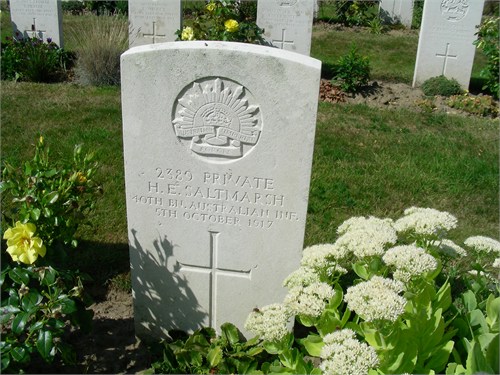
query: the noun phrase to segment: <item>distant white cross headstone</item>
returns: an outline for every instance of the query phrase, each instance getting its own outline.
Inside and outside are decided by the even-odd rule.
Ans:
[[[312,28],[316,0],[258,0],[257,5],[257,25],[265,30],[263,36],[270,45],[283,49],[299,53],[306,55],[310,55]]]
[[[175,32],[181,28],[181,0],[129,0],[129,47],[132,47],[141,45],[175,41],[177,37]]]
[[[270,47],[230,42],[199,41],[179,42],[135,46],[121,56],[121,81],[126,194],[136,333],[141,337],[167,337],[170,329],[192,331],[206,325],[218,329],[225,322],[231,322],[244,332],[244,322],[254,307],[266,305],[283,299],[287,291],[282,285],[283,279],[299,266],[302,252],[308,200],[321,65],[319,61],[304,55]]]
[[[480,24],[485,0],[448,0],[432,1],[424,1],[423,13],[413,81],[413,87],[418,86],[430,78],[442,75],[456,79],[463,88],[468,88],[475,54],[475,47],[473,43],[476,38],[475,34],[477,31],[476,26]]]
[[[10,12],[14,35],[18,34],[25,38],[37,37],[45,42],[49,38],[60,47],[64,47],[62,35],[62,8],[60,0],[10,0]]]

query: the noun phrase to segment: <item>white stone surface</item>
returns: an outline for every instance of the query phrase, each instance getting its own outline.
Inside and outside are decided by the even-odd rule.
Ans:
[[[52,38],[52,41],[63,48],[62,27],[62,9],[60,0],[10,0],[10,12],[14,35],[18,32],[25,38],[30,38],[36,36],[46,42],[48,38]]]
[[[151,44],[175,41],[178,36],[174,33],[181,28],[181,0],[129,0],[129,47],[139,46],[140,45]]]
[[[420,85],[429,78],[442,75],[450,78],[455,78],[464,88],[468,89],[476,47],[472,43],[477,37],[473,34],[477,32],[476,26],[480,24],[484,4],[484,0],[442,0],[440,1],[425,1],[419,39],[413,83],[414,87]]]
[[[316,59],[270,47],[226,42],[167,42],[133,48],[121,55],[122,107],[127,209],[136,329],[140,337],[164,337],[170,329],[194,330],[202,326],[211,326],[218,330],[223,322],[232,322],[244,332],[244,321],[253,308],[283,300],[287,290],[281,286],[284,278],[299,266],[303,245],[316,119],[321,63]]]
[[[264,29],[264,38],[272,46],[310,56],[312,28],[314,12],[315,0],[258,0],[257,5],[257,25]]]
[[[413,15],[413,0],[381,0],[380,5],[379,12],[382,19],[386,23],[391,24],[395,24],[400,23],[408,28],[411,28]]]

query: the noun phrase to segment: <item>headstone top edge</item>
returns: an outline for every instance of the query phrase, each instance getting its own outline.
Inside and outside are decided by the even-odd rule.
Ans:
[[[282,59],[289,60],[307,65],[316,69],[321,69],[321,61],[312,57],[297,53],[272,47],[238,42],[206,41],[177,41],[173,42],[169,42],[144,45],[133,47],[123,53],[121,57],[147,52],[176,49],[187,50],[191,49],[196,50],[204,49],[209,50],[216,50],[236,51],[265,56],[278,57]]]

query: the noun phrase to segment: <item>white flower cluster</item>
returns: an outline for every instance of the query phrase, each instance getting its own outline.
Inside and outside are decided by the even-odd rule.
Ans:
[[[337,232],[340,236],[337,240],[334,245],[338,253],[345,254],[352,254],[359,258],[383,255],[387,244],[394,245],[398,238],[391,219],[381,219],[374,217],[354,217],[347,220],[338,227]]]
[[[457,218],[447,212],[440,211],[430,208],[411,207],[404,211],[404,216],[396,221],[394,225],[398,232],[414,231],[416,234],[423,235],[436,235],[440,236],[452,229],[456,228],[457,224]]]
[[[474,236],[467,238],[464,242],[464,244],[475,249],[480,252],[489,253],[495,253],[500,254],[500,242],[491,238],[482,236]]]
[[[319,283],[315,283],[305,287],[297,286],[291,288],[284,301],[284,304],[291,313],[295,315],[302,315],[310,317],[316,317],[320,316],[325,307],[325,304],[333,297],[335,292],[329,284],[321,282]]]
[[[433,241],[432,240],[431,245],[436,246],[438,250],[441,254],[446,255],[452,257],[463,257],[467,255],[467,252],[463,248],[456,244],[452,241],[447,239],[443,239],[442,241]]]
[[[323,360],[319,367],[325,375],[358,374],[368,374],[369,370],[376,367],[379,363],[378,357],[374,348],[365,343],[358,341],[355,337],[354,331],[347,329],[343,329],[326,335],[323,340],[325,344],[322,349],[320,356]]]
[[[341,261],[347,256],[347,253],[343,253],[338,251],[337,247],[332,244],[319,244],[308,247],[303,250],[301,262],[301,266],[315,270],[317,272],[325,271],[330,274],[337,273],[346,273],[348,271],[337,263]]]
[[[378,276],[374,276],[369,280],[358,284],[347,289],[344,299],[350,310],[355,312],[366,321],[384,320],[395,321],[404,313],[407,300],[398,294],[404,290],[404,284],[396,280],[389,279]]]
[[[496,258],[493,263],[492,266],[492,267],[496,268],[500,268],[500,258]]]
[[[250,313],[244,325],[245,329],[254,333],[264,340],[269,341],[278,341],[288,334],[287,324],[291,315],[287,309],[283,304],[278,304],[277,303],[262,307],[259,311],[257,309]]]
[[[292,288],[298,286],[307,286],[311,284],[318,283],[320,282],[320,276],[316,273],[314,269],[307,267],[302,266],[295,270],[284,280],[283,284],[285,287]]]
[[[436,270],[438,265],[436,259],[431,255],[426,253],[425,250],[414,245],[402,245],[388,249],[385,255],[381,258],[387,265],[396,267],[396,269],[393,274],[394,279],[404,282],[409,282],[412,278],[420,276],[428,272]]]
[[[386,218],[387,219],[382,219],[371,216],[369,217],[353,217],[345,221],[338,227],[337,232],[340,235],[347,233],[349,231],[365,230],[390,231],[393,227],[394,223],[392,219]]]

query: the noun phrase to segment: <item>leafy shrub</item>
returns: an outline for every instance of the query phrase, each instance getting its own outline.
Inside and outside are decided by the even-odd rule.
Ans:
[[[89,155],[82,155],[80,146],[75,148],[74,165],[62,166],[50,162],[44,141],[41,136],[35,147],[35,157],[19,170],[8,164],[4,167],[1,188],[3,204],[2,217],[2,238],[6,241],[3,246],[0,281],[1,295],[0,321],[1,337],[0,347],[2,352],[1,372],[22,372],[34,369],[29,367],[38,358],[50,363],[57,358],[68,364],[74,363],[76,356],[74,350],[64,340],[64,334],[68,326],[76,326],[86,331],[90,329],[93,312],[87,308],[91,303],[83,288],[83,283],[88,277],[74,270],[64,269],[66,244],[76,245],[75,230],[92,208],[98,191],[97,185],[92,181],[96,166]]]
[[[474,43],[477,48],[481,49],[488,59],[486,67],[480,71],[480,75],[486,79],[486,83],[483,87],[497,99],[500,97],[500,51],[500,34],[499,29],[500,25],[500,17],[487,17],[481,24],[477,33],[478,38]]]
[[[187,26],[182,29],[177,31],[178,40],[210,40],[231,41],[249,43],[263,43],[262,33],[264,31],[256,25],[254,15],[256,8],[246,2],[239,2],[235,0],[213,0],[201,8],[193,9],[191,26]]]
[[[378,0],[334,0],[330,1],[326,0],[321,2],[319,12],[320,15],[327,11],[329,15],[327,20],[324,15],[320,18],[329,22],[342,24],[345,26],[368,26],[378,12]]]
[[[120,55],[128,49],[128,23],[125,17],[115,15],[113,16],[90,16],[90,22],[80,23],[70,30],[69,34],[72,40],[77,57],[75,69],[76,80],[85,85],[118,85],[120,82]]]
[[[50,38],[45,42],[37,37],[27,38],[23,38],[20,33],[17,33],[15,38],[8,37],[1,47],[1,79],[49,83],[64,81],[67,77],[67,69],[72,61],[71,55],[63,49],[58,47]]]
[[[95,0],[93,1],[83,1],[85,8],[89,11],[97,15],[106,15],[113,14],[128,15],[128,1],[119,0],[117,1],[109,1]]]
[[[462,94],[463,90],[458,82],[454,79],[449,79],[442,75],[440,76],[430,78],[423,83],[421,87],[423,93],[427,96],[434,96],[438,95],[448,97],[453,95]]]
[[[221,338],[215,338],[212,329],[202,329],[187,337],[164,344],[160,357],[153,365],[154,372],[240,373],[367,374],[424,373],[470,374],[475,373],[499,373],[498,357],[500,305],[498,272],[500,268],[500,241],[481,236],[473,236],[464,241],[463,247],[448,239],[448,234],[457,227],[457,219],[451,214],[429,208],[410,207],[399,220],[370,217],[353,217],[337,228],[338,237],[334,243],[311,246],[304,249],[300,267],[285,279],[284,285],[289,291],[284,301],[253,309],[245,324],[245,329],[256,335],[249,340],[241,340],[233,325],[223,324]],[[295,334],[288,329],[291,319],[295,320]]]
[[[462,95],[454,95],[449,98],[447,103],[450,107],[462,110],[468,113],[481,116],[490,116],[494,117],[498,116],[499,109],[498,108],[498,102],[490,96],[479,95],[477,96],[472,96],[467,92]]]
[[[415,1],[413,4],[413,13],[411,29],[418,29],[420,28],[423,14],[423,7],[424,1]]]
[[[334,76],[332,80],[332,84],[340,86],[343,91],[353,93],[359,90],[362,86],[367,84],[370,78],[370,63],[368,57],[360,55],[357,51],[357,48],[353,45],[350,50],[349,53],[341,57],[338,61],[334,69]]]
[[[72,0],[70,1],[62,1],[62,10],[66,13],[68,13],[74,15],[79,15],[83,14],[86,9],[85,5],[83,1],[76,0],[76,1]]]

